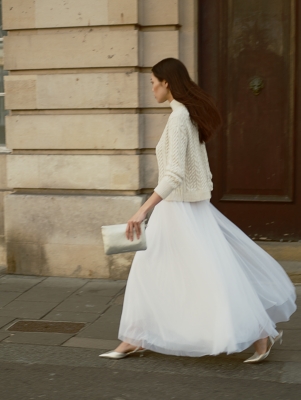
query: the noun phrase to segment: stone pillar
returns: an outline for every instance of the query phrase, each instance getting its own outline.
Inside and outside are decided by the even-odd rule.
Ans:
[[[5,81],[6,107],[11,113],[6,119],[7,148],[12,152],[5,157],[6,182],[13,191],[5,197],[5,236],[8,273],[120,279],[126,279],[134,253],[110,256],[104,255],[101,234],[101,225],[125,223],[138,209],[152,192],[157,183],[157,167],[154,149],[161,135],[170,112],[170,105],[156,103],[151,91],[150,76],[151,66],[165,57],[176,57],[185,62],[193,78],[196,79],[196,0],[51,0],[3,0],[3,28],[9,32],[4,41],[4,68],[10,72]]]

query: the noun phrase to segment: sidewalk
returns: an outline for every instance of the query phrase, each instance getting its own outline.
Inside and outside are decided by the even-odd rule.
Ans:
[[[0,280],[0,340],[4,343],[22,343],[42,345],[70,346],[87,348],[110,349],[116,347],[120,342],[117,338],[119,324],[126,281],[91,280],[87,279],[52,277],[41,277],[14,275],[1,275]],[[23,320],[56,321],[63,321],[55,329],[54,333],[49,332],[52,328],[46,325],[36,328],[43,332],[28,332],[26,326],[17,327],[17,331],[8,329],[18,321]],[[77,327],[74,323],[72,329],[81,328],[78,333],[68,333],[71,327],[63,322],[84,323]]]
[[[289,322],[277,325],[279,329],[285,329],[283,345],[276,344],[267,360],[261,364],[253,365],[242,364],[243,360],[253,353],[252,348],[237,354],[195,358],[169,356],[147,351],[144,356],[134,355],[123,360],[115,361],[99,358],[98,354],[116,347],[119,342],[117,337],[126,281],[116,281],[52,277],[40,277],[2,274],[0,278],[0,368],[10,366],[8,382],[16,375],[29,373],[23,381],[31,382],[33,372],[43,374],[55,365],[68,380],[74,368],[83,368],[78,378],[83,380],[83,386],[96,368],[105,381],[107,390],[115,390],[114,397],[92,394],[88,396],[72,397],[70,390],[59,397],[51,397],[48,391],[44,398],[49,399],[56,398],[63,400],[71,398],[108,399],[180,399],[180,389],[169,383],[166,389],[172,391],[173,396],[156,394],[142,393],[149,384],[152,391],[157,389],[156,385],[162,378],[162,386],[167,385],[171,378],[179,382],[183,381],[186,388],[186,399],[196,399],[201,390],[213,399],[221,398],[244,399],[262,398],[267,399],[299,399],[301,385],[301,314],[298,309]],[[118,388],[111,384],[113,378],[104,378],[113,371],[133,379],[132,395],[118,397]],[[249,386],[253,390],[258,390],[258,398],[255,392],[250,396],[240,389],[239,383]],[[6,394],[3,399],[36,399],[45,395],[27,397],[10,397]],[[187,380],[196,383],[203,382],[202,388],[187,387]],[[30,390],[38,389],[41,378],[36,378],[33,382]],[[297,284],[298,306],[301,306],[301,286]],[[128,380],[122,390],[130,390]],[[140,384],[134,384],[138,375],[140,380]],[[226,389],[232,394],[224,397]],[[64,379],[62,389],[67,384]],[[257,381],[255,389],[252,382]],[[38,390],[44,391],[45,385]],[[31,368],[24,369],[24,364]]]

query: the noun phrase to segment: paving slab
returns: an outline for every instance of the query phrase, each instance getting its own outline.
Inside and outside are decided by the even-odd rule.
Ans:
[[[86,348],[91,348],[109,350],[115,349],[121,342],[122,341],[116,340],[107,340],[99,339],[87,338],[73,337],[67,341],[62,345],[65,346],[73,347]]]
[[[113,303],[117,305],[123,305],[124,299],[124,294],[122,294],[120,295],[115,298]]]
[[[11,333],[7,332],[0,332],[0,342],[2,341],[11,335]]]
[[[0,280],[0,292],[7,291],[24,292],[43,281],[45,277],[20,276],[21,275],[4,275]]]
[[[2,329],[11,322],[13,322],[15,319],[15,317],[5,316],[7,317],[0,317],[0,328]]]
[[[30,302],[25,302],[14,300],[6,306],[0,310],[0,317],[7,316],[18,318],[23,318],[38,319],[43,317],[47,313],[57,306],[57,303],[35,302],[34,301]]]
[[[278,361],[281,362],[293,362],[297,363],[301,362],[301,352],[299,349],[298,351],[292,350],[284,350],[273,348],[268,358],[265,362],[269,361],[270,362]]]
[[[89,338],[100,339],[113,340],[118,339],[118,333],[122,309],[122,305],[112,305],[109,310],[97,320],[93,323],[81,331],[76,337]]]
[[[52,311],[45,316],[41,319],[56,321],[60,321],[81,322],[93,322],[101,316],[97,313],[83,312],[60,311]]]
[[[283,268],[286,272],[290,278],[293,283],[301,283],[301,261],[278,261]]]
[[[84,296],[105,296],[105,297],[109,296],[113,297],[114,296],[120,292],[124,291],[126,285],[125,281],[112,281],[99,280],[95,281],[91,281],[77,291],[74,295],[86,297]]]
[[[285,363],[282,370],[281,379],[280,381],[283,383],[297,384],[301,384],[301,363],[290,362],[286,362],[288,363]],[[300,388],[300,396],[301,394],[301,386]]]
[[[115,304],[111,306],[103,316],[105,321],[108,317],[108,319],[114,319],[119,321],[121,317],[123,305],[115,305]]]
[[[2,342],[7,343],[18,343],[42,345],[60,345],[72,337],[72,334],[53,333],[49,333],[43,332],[44,333],[36,332],[18,332],[11,335]]]
[[[71,287],[72,288],[68,288],[62,287],[63,288],[47,287],[40,287],[37,285],[19,296],[17,300],[20,301],[32,301],[51,302],[55,302],[59,303],[71,296],[76,289]]]
[[[97,313],[101,314],[107,309],[112,299],[111,297],[101,297],[99,296],[90,301],[89,300],[81,299],[75,297],[69,298],[58,305],[53,311],[63,311],[82,312]]]
[[[11,292],[5,291],[1,292],[0,290],[0,308],[1,308],[8,304],[15,299],[20,296],[20,292]]]
[[[73,301],[75,303],[84,303],[84,302],[93,304],[96,303],[101,303],[103,304],[105,300],[104,301],[101,299],[107,299],[106,303],[112,302],[110,301],[114,299],[114,295],[110,296],[105,296],[95,293],[89,293],[88,292],[81,294],[77,293],[71,294],[68,299],[69,301]]]
[[[301,329],[294,329],[292,330],[288,329],[289,326],[287,325],[287,329],[284,329],[283,340],[282,344],[281,345],[277,342],[274,347],[279,349],[282,350],[301,350],[301,340],[300,342]]]
[[[90,281],[89,279],[77,278],[57,277],[48,277],[39,283],[38,287],[52,288],[50,287],[58,288],[62,288],[60,287],[67,288],[73,288],[77,289],[83,286],[89,282]]]

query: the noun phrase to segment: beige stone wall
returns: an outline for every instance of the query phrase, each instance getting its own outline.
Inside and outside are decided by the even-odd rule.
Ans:
[[[196,0],[51,0],[3,0],[3,28],[9,32],[4,41],[4,67],[11,72],[5,79],[5,104],[10,113],[6,120],[7,147],[11,150],[10,154],[0,155],[0,240],[2,234],[2,259],[7,247],[7,264],[9,273],[111,278],[126,278],[131,264],[133,254],[104,256],[101,234],[101,225],[126,222],[144,202],[157,183],[157,165],[155,155],[155,147],[165,126],[170,110],[168,103],[158,104],[151,91],[150,72],[152,65],[166,57],[180,58],[187,66],[192,77],[196,80],[196,33],[197,25]],[[2,191],[13,190],[5,196]]]
[[[6,263],[6,248],[5,244],[4,227],[4,201],[5,189],[7,185],[6,182],[6,155],[4,154],[0,154],[0,266],[5,265]]]
[[[5,228],[5,223],[4,218],[5,220],[4,209],[5,197],[10,193],[10,189],[7,180],[7,166],[6,168],[8,154],[9,154],[8,150],[0,146],[0,267],[7,266],[6,251]]]
[[[104,256],[103,247],[101,236],[101,225],[122,223],[141,206],[144,196],[113,196],[57,195],[53,194],[43,195],[18,194],[20,195],[11,195],[6,204],[6,210],[7,216],[6,227],[8,258],[8,272],[13,273],[25,274],[99,278],[126,279],[133,253],[129,253],[118,256]]]

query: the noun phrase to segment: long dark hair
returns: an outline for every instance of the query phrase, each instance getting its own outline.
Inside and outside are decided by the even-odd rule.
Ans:
[[[194,82],[191,79],[186,67],[180,60],[173,58],[165,58],[152,67],[152,71],[155,77],[161,82],[164,80],[168,83],[168,87],[174,99],[185,105],[189,112],[191,120],[198,128],[199,134],[199,139],[201,143],[208,141],[211,136],[222,123],[222,119],[220,113],[215,104],[214,99]]]

